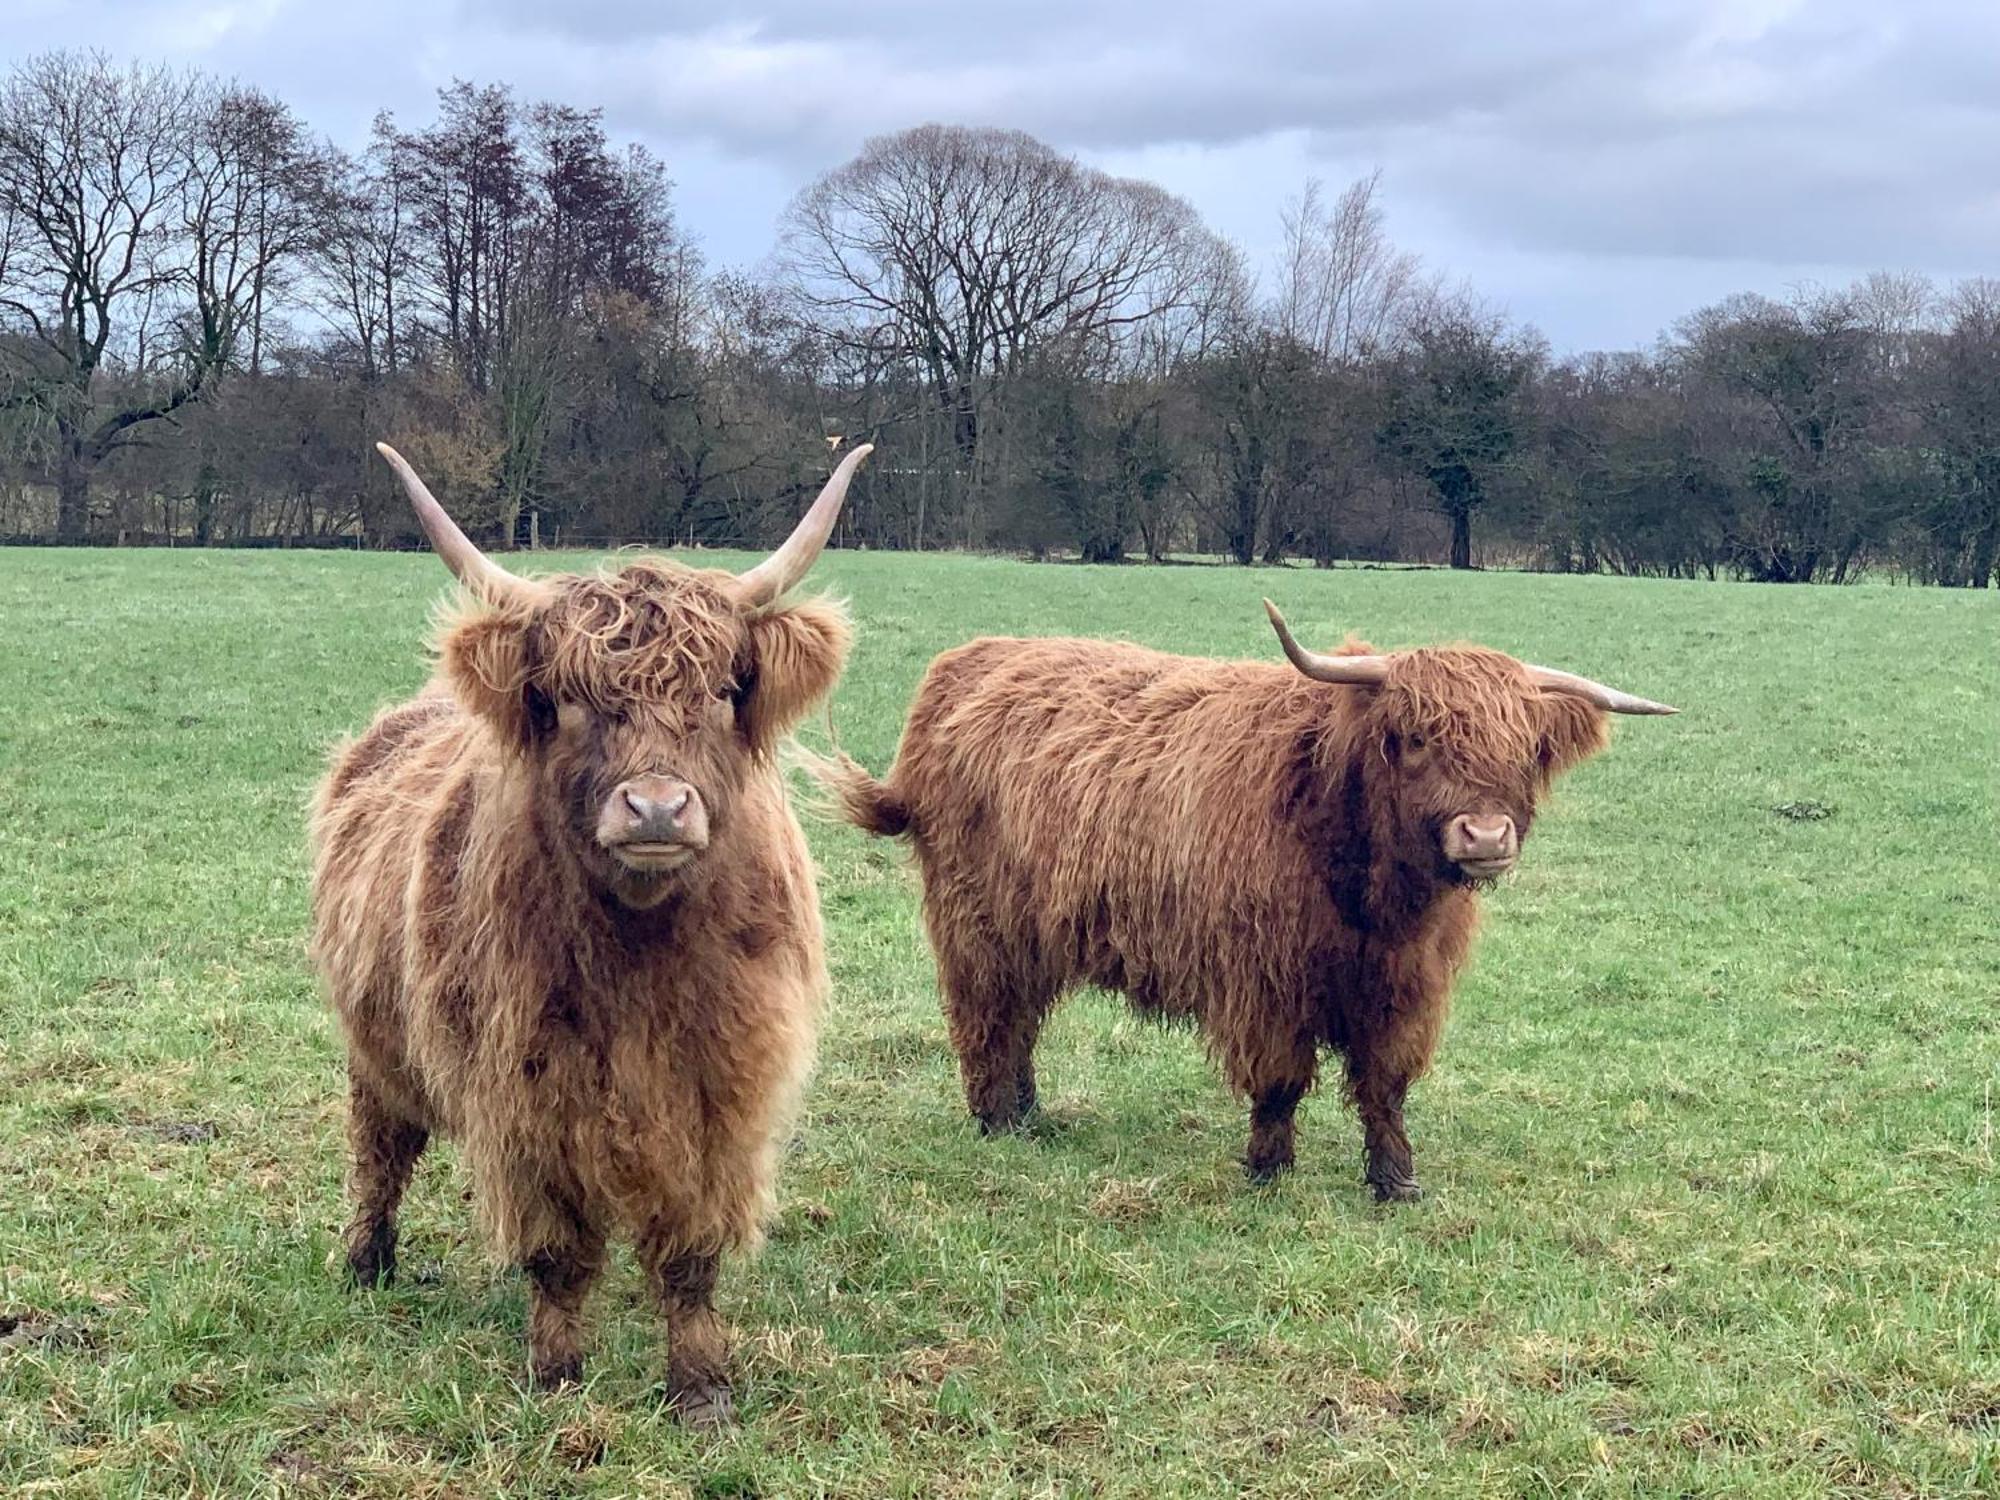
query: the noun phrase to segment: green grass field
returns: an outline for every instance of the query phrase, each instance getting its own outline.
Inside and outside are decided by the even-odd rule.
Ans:
[[[342,1175],[340,1050],[306,963],[305,802],[329,744],[422,680],[424,623],[445,576],[425,555],[0,553],[0,1493],[15,1495],[707,1496],[1374,1495],[1946,1496],[2000,1493],[2000,618],[1993,596],[1876,587],[1815,590],[1389,571],[1099,570],[941,557],[829,556],[815,577],[852,598],[860,644],[832,715],[844,747],[881,770],[926,660],[976,633],[1091,633],[1209,654],[1276,656],[1257,598],[1269,591],[1311,642],[1357,629],[1382,646],[1470,637],[1681,705],[1677,720],[1621,721],[1612,750],[1561,786],[1516,875],[1496,893],[1438,1065],[1408,1112],[1428,1201],[1380,1210],[1360,1183],[1358,1126],[1332,1092],[1301,1111],[1301,1169],[1270,1190],[1242,1179],[1243,1117],[1188,1036],[1144,1027],[1098,995],[1059,1010],[1039,1054],[1047,1117],[1029,1137],[982,1142],[963,1115],[903,851],[815,824],[836,989],[770,1248],[726,1273],[724,1307],[738,1328],[740,1431],[691,1437],[658,1406],[659,1335],[625,1259],[595,1298],[592,1378],[574,1395],[525,1392],[521,1283],[484,1260],[452,1152],[427,1157],[405,1212],[402,1282],[356,1296],[334,1270]]]

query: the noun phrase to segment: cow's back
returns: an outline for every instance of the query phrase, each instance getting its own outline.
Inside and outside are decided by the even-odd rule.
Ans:
[[[1175,656],[1113,641],[981,639],[938,657],[919,692],[890,781],[910,810],[934,939],[985,934],[1010,965],[1032,964],[1053,985],[1089,982],[1123,991],[1144,1008],[1221,1019],[1234,1004],[1304,993],[1299,971],[1327,918],[1323,888],[1283,810],[1304,753],[1301,679],[1287,669]]]

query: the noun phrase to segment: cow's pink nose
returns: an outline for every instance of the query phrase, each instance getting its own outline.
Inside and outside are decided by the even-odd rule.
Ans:
[[[677,793],[646,795],[629,784],[621,789],[621,794],[628,810],[639,825],[670,826],[677,823],[691,800],[692,789],[683,785]]]
[[[1479,863],[1512,860],[1518,853],[1518,837],[1512,817],[1506,815],[1480,816],[1460,814],[1447,826],[1445,842],[1447,856],[1456,861]]]
[[[643,776],[621,783],[614,791],[599,834],[607,844],[676,844],[702,846],[707,841],[706,815],[698,792],[687,782],[662,776]]]

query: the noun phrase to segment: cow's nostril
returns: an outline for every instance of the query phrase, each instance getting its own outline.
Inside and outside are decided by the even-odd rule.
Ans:
[[[642,820],[647,816],[651,806],[648,800],[628,787],[621,790],[623,799],[629,811],[634,817]]]
[[[671,821],[677,821],[686,810],[690,801],[691,795],[691,789],[684,790],[663,809],[664,816]]]

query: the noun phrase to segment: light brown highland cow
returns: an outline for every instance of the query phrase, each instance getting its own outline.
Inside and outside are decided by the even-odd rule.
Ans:
[[[866,446],[849,453],[785,546],[741,577],[649,558],[599,576],[515,577],[479,554],[396,452],[383,445],[436,549],[471,597],[441,628],[437,676],[417,699],[387,711],[337,755],[315,804],[314,953],[348,1040],[353,1212],[345,1243],[354,1278],[365,1287],[394,1273],[397,1203],[433,1131],[460,1143],[494,1249],[530,1278],[529,1370],[546,1387],[581,1373],[580,1310],[614,1232],[630,1236],[667,1322],[667,1392],[686,1420],[713,1423],[731,1416],[724,1329],[711,1301],[721,1253],[755,1243],[770,1202],[776,1151],[809,1064],[826,981],[813,873],[774,760],[778,737],[835,685],[850,639],[844,612],[826,601],[784,602],[823,547]]]
[[[1194,1021],[1228,1080],[1252,1105],[1247,1170],[1263,1181],[1293,1162],[1295,1106],[1316,1080],[1320,1048],[1339,1051],[1365,1134],[1366,1178],[1383,1200],[1418,1195],[1402,1110],[1408,1086],[1428,1068],[1475,927],[1478,887],[1512,868],[1548,782],[1605,745],[1605,713],[1672,713],[1672,709],[1474,646],[1375,654],[1360,644],[1328,657],[1301,649],[1266,601],[1291,666],[1185,658],[1102,640],[982,639],[938,656],[918,690],[892,771],[880,782],[846,757],[811,762],[851,822],[872,833],[911,838],[924,885],[924,912],[969,1108],[987,1132],[1016,1126],[1036,1102],[1033,1050],[1045,1015],[1063,991],[1086,982],[1125,994],[1139,1012]]]

